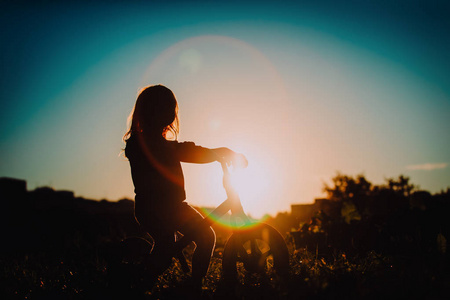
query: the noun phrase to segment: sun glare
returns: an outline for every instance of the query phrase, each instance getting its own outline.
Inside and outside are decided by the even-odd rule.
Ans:
[[[252,218],[260,218],[264,219],[266,211],[262,199],[266,198],[271,188],[271,182],[268,170],[265,170],[263,165],[255,163],[255,160],[253,160],[254,165],[250,165],[246,168],[236,168],[232,166],[228,168],[230,176],[231,184],[238,194],[245,213]],[[213,189],[211,184],[209,191],[215,196],[213,198],[219,199],[222,201],[226,199],[226,195],[222,183],[223,173],[218,171],[217,167],[214,172],[210,174],[210,179],[214,182],[217,189]],[[220,216],[219,218],[213,217],[216,223],[224,226],[241,227],[255,226],[255,223],[246,224],[244,220],[238,218],[233,221],[227,216]],[[209,214],[209,210],[203,210],[205,214]],[[214,203],[216,207],[219,203]],[[248,159],[252,160],[251,155]]]
[[[244,169],[240,168],[232,168],[231,172],[231,183],[238,193],[245,211],[250,213],[261,211],[261,202],[259,201],[268,191],[270,184],[269,172],[259,165],[253,164]]]

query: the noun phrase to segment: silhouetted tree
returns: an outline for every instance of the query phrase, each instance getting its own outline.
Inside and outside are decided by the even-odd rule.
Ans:
[[[338,172],[336,176],[332,178],[333,186],[328,186],[325,182],[323,191],[327,193],[328,199],[335,201],[346,201],[350,199],[357,198],[366,197],[371,193],[372,189],[372,184],[365,179],[364,175],[360,174],[354,178],[350,176],[344,175]]]
[[[299,229],[306,240],[311,233],[309,229],[313,223],[315,228],[321,225],[320,232],[326,233],[328,246],[349,253],[354,252],[358,253],[373,250],[394,254],[411,255],[415,253],[435,253],[446,248],[446,241],[450,234],[448,213],[450,204],[449,195],[449,189],[433,196],[428,192],[418,190],[417,186],[411,183],[409,177],[401,175],[396,178],[386,178],[384,184],[374,185],[361,174],[353,176],[338,173],[332,180],[332,185],[324,184],[323,190],[327,195],[327,199],[332,201],[336,207],[337,214],[327,216],[327,222],[317,222],[316,215],[307,227]]]
[[[397,179],[391,178],[386,179],[387,183],[387,188],[400,196],[407,197],[409,197],[413,191],[414,192],[417,188],[417,187],[409,182],[410,178],[402,175],[400,175]]]
[[[341,215],[348,223],[352,220],[359,220],[362,214],[367,213],[366,209],[370,199],[373,195],[374,190],[374,186],[361,174],[354,177],[337,173],[337,175],[332,178],[333,186],[328,186],[325,182],[323,190],[327,193],[327,198],[331,200],[339,203]]]

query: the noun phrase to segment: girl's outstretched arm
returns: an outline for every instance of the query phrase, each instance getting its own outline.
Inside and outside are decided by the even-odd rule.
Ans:
[[[214,161],[224,161],[228,163],[229,162],[233,159],[233,156],[237,155],[237,153],[228,148],[224,147],[219,148],[210,149],[214,154],[215,158]]]
[[[225,162],[228,164],[234,164],[235,160],[239,160],[241,164],[247,165],[247,161],[245,157],[241,154],[237,153],[226,147],[214,148],[212,149],[194,145],[194,143],[188,142],[178,144],[184,146],[180,148],[180,159],[182,162],[197,163],[210,163],[216,161]]]

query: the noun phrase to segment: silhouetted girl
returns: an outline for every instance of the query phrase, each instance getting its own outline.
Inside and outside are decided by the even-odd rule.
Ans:
[[[202,278],[206,275],[215,243],[215,234],[210,226],[197,226],[203,218],[200,213],[186,203],[183,174],[180,162],[199,163],[208,163],[220,160],[231,161],[236,153],[227,148],[210,149],[198,146],[191,142],[182,142],[168,140],[167,136],[170,131],[176,140],[178,132],[177,101],[171,90],[161,85],[155,85],[143,89],[137,98],[132,116],[132,120],[130,128],[124,137],[126,143],[125,154],[130,163],[132,177],[135,189],[135,217],[144,229],[151,235],[155,242],[154,253],[162,253],[174,244],[174,232],[189,233],[197,246],[193,256],[192,267],[192,279],[194,284],[201,285]]]

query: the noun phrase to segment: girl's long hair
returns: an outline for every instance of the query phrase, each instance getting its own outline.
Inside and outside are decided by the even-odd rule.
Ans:
[[[132,112],[128,118],[129,128],[123,137],[124,142],[126,142],[132,137],[136,135],[141,135],[147,139],[155,138],[161,136],[167,139],[177,139],[179,131],[178,106],[176,98],[172,91],[163,85],[154,85],[142,89],[139,94]],[[171,137],[167,136],[170,131]]]

